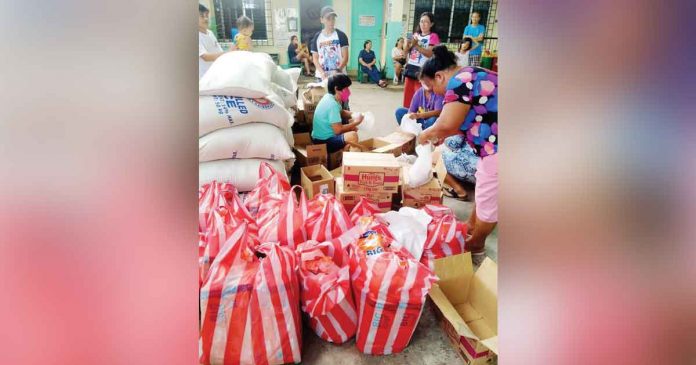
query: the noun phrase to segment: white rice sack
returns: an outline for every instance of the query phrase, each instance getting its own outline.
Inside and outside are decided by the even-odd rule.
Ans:
[[[256,159],[230,159],[199,163],[199,187],[205,184],[216,180],[220,182],[227,182],[231,183],[237,188],[239,192],[247,192],[252,190],[255,186],[259,179],[259,167],[262,162],[267,162],[277,171],[287,176],[284,161],[279,161]]]
[[[267,96],[271,91],[271,79],[277,67],[269,55],[265,53],[242,51],[236,51],[223,54],[215,60],[199,82],[199,95],[221,95],[238,96],[250,98],[259,98]]]
[[[276,84],[294,93],[297,89],[298,85],[298,80],[300,75],[301,69],[299,68],[293,68],[285,70],[278,65],[271,78],[271,82]]]
[[[280,100],[278,96],[273,95],[269,98],[262,98],[252,99],[233,96],[199,96],[199,137],[216,130],[253,122],[260,122],[270,124],[287,131],[292,126],[294,119],[291,113],[283,106],[281,101],[271,101],[274,100]]]
[[[289,90],[275,83],[271,83],[271,88],[273,93],[279,97],[282,101],[284,107],[288,108],[292,107],[297,106],[297,97],[295,92]]]
[[[261,123],[251,123],[217,130],[199,138],[199,162],[203,162],[226,159],[239,159],[260,158],[274,160],[287,160],[295,157],[290,147],[291,141],[286,140],[287,133],[273,125]]]

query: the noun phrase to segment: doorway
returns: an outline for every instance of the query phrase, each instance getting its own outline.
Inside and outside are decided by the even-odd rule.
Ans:
[[[328,5],[332,5],[332,0],[300,0],[300,42],[309,44],[313,36],[320,31],[321,31],[322,27],[320,20],[320,12],[322,7]]]

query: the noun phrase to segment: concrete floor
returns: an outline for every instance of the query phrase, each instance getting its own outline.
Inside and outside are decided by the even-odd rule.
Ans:
[[[303,364],[351,365],[368,364],[393,365],[417,364],[430,365],[461,364],[462,360],[452,347],[427,304],[409,346],[401,353],[388,356],[374,356],[361,354],[355,346],[354,339],[340,346],[327,343],[314,334],[308,326],[304,327]],[[402,104],[403,86],[390,84],[387,89],[381,89],[373,84],[361,84],[354,80],[351,90],[350,107],[352,111],[361,112],[371,111],[375,117],[375,126],[369,132],[359,131],[360,140],[386,135],[399,129],[394,114],[395,109]],[[473,201],[461,201],[445,197],[444,205],[451,207],[459,219],[465,221],[469,216],[473,207]],[[496,228],[486,241],[486,255],[497,262],[498,237]],[[313,81],[303,75],[300,80],[300,89],[308,82]],[[473,190],[468,194],[473,198]]]

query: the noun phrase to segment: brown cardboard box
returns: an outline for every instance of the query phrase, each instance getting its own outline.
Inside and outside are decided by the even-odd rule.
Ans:
[[[314,196],[320,194],[335,194],[335,187],[334,176],[322,165],[311,165],[313,166],[301,167],[301,185],[305,192],[308,199],[310,199]]]
[[[344,181],[344,190],[352,192],[375,192],[396,193],[399,185],[399,178],[401,167],[394,156],[390,154],[380,153],[348,152],[343,152],[343,166],[342,173]]]
[[[344,189],[344,182],[341,176],[335,178],[336,197],[345,207],[346,211],[350,213],[359,200],[361,196],[365,197],[376,203],[382,212],[390,211],[392,204],[392,195],[394,194],[380,192],[372,193],[368,192],[364,193],[352,192],[346,192]]]
[[[415,188],[408,187],[408,171],[410,167],[403,166],[402,172],[403,182],[402,190],[403,206],[415,208],[421,208],[427,204],[442,204],[443,197],[442,188],[439,180],[433,177],[428,183]]]
[[[305,113],[301,110],[297,110],[295,113],[295,123],[302,124],[306,123],[305,117]]]
[[[431,308],[451,342],[467,365],[483,365],[498,354],[497,321],[497,266],[490,258],[486,258],[474,274],[470,252],[438,259],[434,261],[435,273],[440,280],[431,288],[429,295],[432,302]]]
[[[380,139],[389,143],[394,144],[398,146],[398,150],[393,151],[397,157],[402,153],[409,154],[415,154],[416,139],[414,134],[398,131],[383,137],[380,137]]]
[[[326,89],[320,87],[311,88],[307,89],[302,93],[303,109],[307,113],[314,112],[318,103],[321,99],[326,93]],[[311,123],[311,119],[306,122]]]
[[[332,170],[329,172],[336,178],[341,177],[342,175],[342,170],[340,167]]]
[[[343,156],[343,151],[335,151],[337,152],[330,153],[328,159],[328,168],[331,169],[336,169],[341,167],[342,166]]]
[[[327,151],[325,143],[316,145],[312,143],[311,137],[309,133],[292,134],[295,142],[294,150],[296,157],[296,164],[301,167],[315,165],[322,165],[327,166]]]
[[[380,137],[379,137],[361,141],[357,143],[364,147],[363,152],[384,153],[388,153],[392,154],[396,157],[400,156],[403,151],[403,144],[394,143],[384,140]]]

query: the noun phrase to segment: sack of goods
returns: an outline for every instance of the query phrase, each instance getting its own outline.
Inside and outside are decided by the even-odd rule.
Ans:
[[[374,355],[385,355],[400,352],[408,345],[421,315],[426,296],[436,278],[428,267],[415,260],[407,250],[396,245],[392,245],[393,239],[385,230],[369,229],[351,247],[350,267],[352,287],[358,313],[358,325],[356,339],[356,345],[362,353]]]
[[[357,315],[350,285],[349,258],[346,248],[347,244],[357,237],[357,230],[351,230],[342,236],[333,240],[321,243],[311,240],[300,245],[297,249],[301,290],[302,310],[309,315],[309,325],[318,336],[326,341],[338,344],[342,344],[350,339],[355,335],[357,327]]]
[[[296,92],[299,73],[277,67],[268,54],[237,51],[224,54],[217,59],[199,82],[199,186],[215,180],[232,183],[240,193],[250,191],[257,183],[257,173],[261,162],[267,161],[277,170],[289,171],[295,161],[291,148],[293,141],[291,129],[294,119],[288,108],[297,104]]]
[[[215,181],[231,183],[240,193],[251,191],[258,181],[258,171],[261,164],[265,162],[269,164],[275,170],[285,175],[286,168],[284,162],[277,160],[251,159],[228,159],[199,163],[199,186]]]
[[[238,126],[249,123],[256,122],[270,124],[279,128],[283,131],[290,129],[294,121],[292,114],[284,107],[275,103],[269,99],[265,98],[260,98],[252,99],[235,96],[229,96],[220,95],[216,96],[199,96],[199,137],[207,134],[219,129]]]
[[[201,364],[274,364],[297,363],[301,361],[301,322],[299,310],[299,287],[295,271],[297,263],[294,250],[272,243],[264,243],[254,248],[248,245],[249,237],[246,223],[237,226],[211,265],[207,279],[200,291],[201,324],[199,344]]]
[[[292,134],[288,135],[278,128],[272,125],[261,123],[250,123],[231,128],[217,130],[204,136],[199,139],[199,162],[203,162],[226,159],[245,159],[256,158],[274,160],[290,160],[296,158],[290,147],[292,140]]]
[[[424,247],[423,254],[420,261],[425,265],[434,270],[434,260],[449,256],[457,255],[465,252],[465,239],[467,231],[467,224],[457,220],[452,209],[441,205],[430,205],[430,204],[421,209],[433,218],[427,228],[427,238]]]

